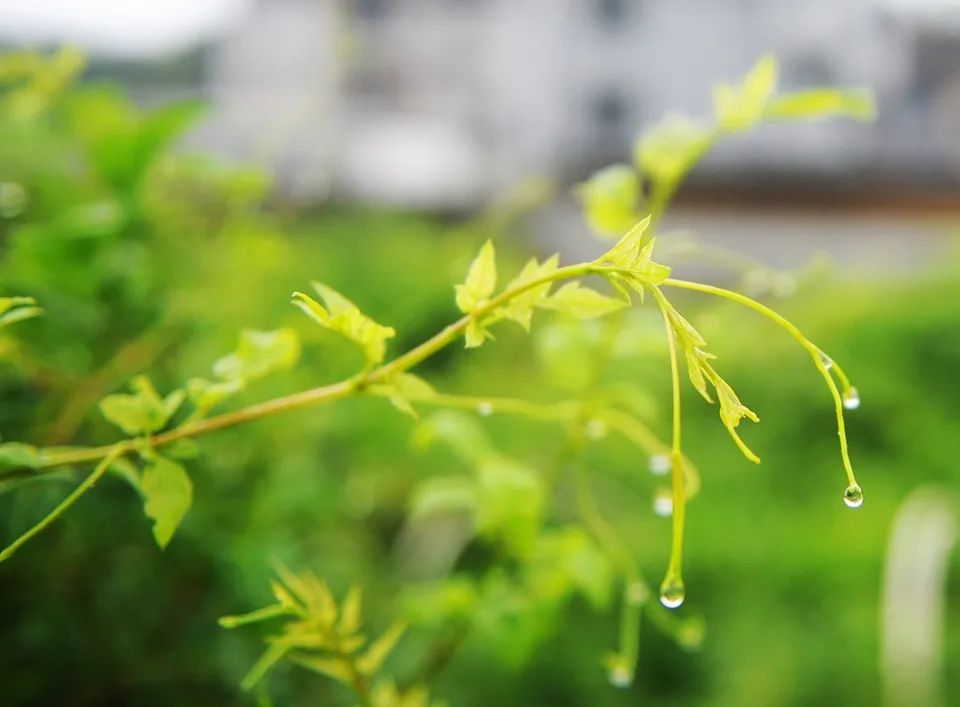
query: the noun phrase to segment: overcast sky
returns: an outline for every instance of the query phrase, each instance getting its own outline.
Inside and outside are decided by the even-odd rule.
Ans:
[[[173,52],[215,35],[235,21],[253,4],[251,0],[0,0],[0,40],[18,43],[73,43],[97,53],[132,56],[157,55]]]

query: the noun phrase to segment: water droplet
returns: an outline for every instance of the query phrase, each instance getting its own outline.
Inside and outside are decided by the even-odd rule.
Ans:
[[[844,391],[843,398],[843,407],[849,410],[854,410],[859,408],[861,401],[859,392],[856,387],[851,387]]]
[[[662,454],[654,454],[649,459],[649,468],[650,472],[656,475],[665,475],[670,471],[671,465],[669,456]]]
[[[643,582],[637,581],[633,581],[626,587],[626,597],[628,602],[635,606],[639,606],[645,604],[650,596],[650,592],[647,586]]]
[[[483,401],[478,404],[476,409],[478,414],[484,417],[488,417],[494,413],[494,407],[492,403],[488,401]]]
[[[843,498],[845,505],[851,508],[858,508],[863,504],[864,498],[862,490],[858,484],[854,483],[846,488]]]
[[[672,515],[673,507],[673,498],[672,491],[669,487],[661,486],[655,489],[653,500],[653,509],[655,514],[662,517],[668,517]]]
[[[604,438],[607,433],[607,426],[601,419],[590,419],[585,426],[585,431],[588,438],[592,440],[599,440]]]
[[[820,351],[820,360],[822,364],[826,370],[830,370],[833,366],[833,362],[831,358],[824,353]]]
[[[685,598],[685,588],[681,579],[674,575],[668,575],[664,580],[660,589],[660,600],[662,605],[668,608],[677,608],[682,604]]]
[[[633,680],[631,672],[626,660],[621,656],[612,656],[608,661],[608,677],[610,682],[614,687],[623,688],[629,688]]]

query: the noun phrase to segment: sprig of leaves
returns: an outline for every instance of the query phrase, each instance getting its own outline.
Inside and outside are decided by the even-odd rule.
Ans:
[[[330,678],[350,688],[367,703],[379,707],[428,705],[427,692],[418,686],[401,693],[392,681],[383,678],[378,674],[405,632],[406,624],[397,621],[374,639],[369,641],[362,632],[362,593],[359,587],[351,588],[341,602],[337,601],[327,584],[310,572],[294,573],[282,566],[277,566],[278,580],[271,583],[276,603],[246,614],[221,617],[218,623],[225,628],[233,628],[280,618],[285,619],[279,631],[267,637],[267,648],[242,681],[244,690],[250,690],[281,660],[286,659],[302,667]]]

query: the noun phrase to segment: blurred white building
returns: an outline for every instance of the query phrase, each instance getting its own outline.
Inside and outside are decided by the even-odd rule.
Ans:
[[[877,92],[881,118],[872,127],[840,120],[769,127],[721,146],[697,172],[701,181],[777,178],[817,180],[856,176],[892,183],[921,179],[953,183],[960,174],[960,140],[954,127],[960,113],[960,4],[949,0],[469,0],[215,0],[229,19],[216,28],[209,12],[204,14],[205,48],[197,57],[194,86],[162,87],[162,96],[194,91],[212,99],[211,119],[193,138],[205,147],[275,167],[283,187],[310,198],[336,192],[419,206],[454,208],[468,205],[532,173],[572,180],[609,161],[629,159],[630,143],[643,126],[672,111],[709,115],[711,86],[718,80],[736,80],[766,51],[779,56],[784,89],[821,85],[866,86]],[[140,96],[151,88],[149,79],[131,81]]]

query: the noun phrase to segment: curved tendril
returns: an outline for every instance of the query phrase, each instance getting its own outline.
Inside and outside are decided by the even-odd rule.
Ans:
[[[671,553],[666,574],[661,587],[661,602],[671,608],[678,606],[683,600],[682,558],[686,497],[684,487],[685,478],[681,442],[681,404],[679,366],[675,333],[668,314],[655,288],[651,288],[663,316],[670,359],[672,392],[672,434],[671,457],[673,490],[672,535]]]
[[[842,461],[848,482],[853,487],[857,483],[849,456],[843,409],[843,397],[830,372],[834,370],[845,391],[851,391],[850,381],[843,369],[834,361],[830,361],[831,365],[829,370],[823,360],[823,351],[807,338],[794,324],[772,309],[753,299],[733,291],[710,285],[668,278],[662,284],[668,286],[711,294],[737,303],[752,309],[776,323],[784,329],[809,352],[818,370],[822,375],[834,401]]]
[[[112,463],[123,453],[124,449],[118,446],[107,453],[91,474],[74,489],[68,496],[40,521],[21,535],[8,546],[0,552],[0,562],[7,560],[23,545],[50,525],[92,487],[109,468]]]

